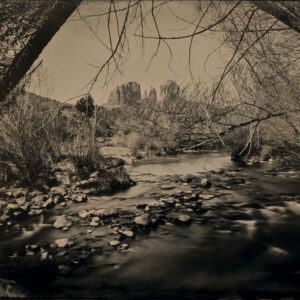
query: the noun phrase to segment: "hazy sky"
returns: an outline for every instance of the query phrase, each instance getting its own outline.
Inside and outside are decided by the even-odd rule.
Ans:
[[[29,90],[41,95],[56,99],[60,101],[65,101],[74,96],[93,78],[99,69],[96,65],[101,65],[110,54],[92,32],[90,28],[99,36],[104,43],[109,44],[107,24],[107,17],[93,17],[85,18],[86,22],[78,20],[78,14],[74,13],[67,22],[63,25],[38,58],[43,60],[43,67],[38,78],[34,77]],[[142,91],[152,86],[157,88],[168,79],[175,80],[180,86],[189,82],[191,78],[188,69],[188,52],[190,39],[171,41],[169,44],[172,50],[172,57],[171,67],[174,73],[168,68],[170,53],[166,46],[162,43],[158,54],[152,62],[146,73],[146,68],[156,48],[156,40],[145,40],[145,53],[142,52],[141,39],[132,35],[138,23],[132,23],[128,29],[127,35],[130,47],[129,56],[121,68],[122,74],[116,72],[107,86],[103,86],[106,73],[100,76],[91,93],[96,103],[100,104],[106,102],[109,92],[117,85],[131,81],[135,81],[141,84]],[[205,72],[204,66],[205,59],[220,43],[215,35],[210,34],[200,35],[194,39],[192,51],[192,69],[194,77],[202,81],[207,81],[220,73],[224,61],[220,57],[226,53],[216,52],[208,59]],[[180,35],[193,32],[194,27],[176,18],[175,14],[192,22],[199,14],[195,8],[193,1],[175,1],[161,7],[157,19],[162,34],[169,36]],[[90,1],[80,4],[79,9],[81,16],[94,15],[107,11],[109,2],[103,1]],[[146,19],[145,30],[148,35],[155,35],[155,27],[150,13]],[[111,26],[113,42],[116,43],[117,32],[116,27],[116,19],[111,16]],[[151,7],[151,0],[143,2],[145,14]],[[127,6],[127,1],[121,1],[117,3],[118,8]],[[120,24],[124,18],[124,14],[120,14]]]

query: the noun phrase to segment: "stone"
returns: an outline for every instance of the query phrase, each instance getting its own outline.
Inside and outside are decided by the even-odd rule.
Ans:
[[[75,202],[79,203],[86,202],[87,200],[87,195],[85,194],[76,194],[72,196],[72,200]]]
[[[60,203],[64,200],[63,196],[59,194],[53,196],[53,201],[55,204]]]
[[[64,275],[69,274],[71,272],[71,268],[69,266],[63,265],[59,265],[58,268],[59,273],[63,274]]]
[[[55,203],[54,203],[53,199],[49,198],[49,199],[45,201],[42,205],[43,208],[51,208],[55,207]]]
[[[137,216],[135,219],[135,223],[138,225],[146,226],[149,225],[149,217],[146,213],[145,215]]]
[[[43,210],[41,209],[31,209],[28,213],[28,215],[41,215],[43,212]]]
[[[27,211],[29,209],[30,205],[31,204],[27,203],[19,207],[24,211]]]
[[[25,197],[21,197],[17,199],[16,198],[16,203],[20,205],[24,205],[26,202],[26,198]]]
[[[60,205],[64,207],[66,206],[66,202],[61,202]]]
[[[94,221],[92,220],[89,225],[93,227],[98,227],[99,225],[100,224],[96,221]]]
[[[215,195],[207,194],[201,194],[200,193],[199,198],[205,200],[209,200],[215,197]]]
[[[190,216],[182,214],[183,215],[178,216],[178,218],[177,218],[180,223],[184,223],[185,224],[190,222],[191,220]]]
[[[41,251],[41,261],[43,261],[47,259],[49,255],[50,254],[46,251]]]
[[[211,183],[208,179],[204,178],[203,178],[200,183],[201,187],[207,188],[211,186]]]
[[[10,217],[8,215],[4,214],[0,216],[0,222],[6,222]]]
[[[109,209],[104,209],[96,210],[94,213],[95,216],[102,217],[110,217],[115,216],[119,214],[119,210],[115,208],[111,208]]]
[[[25,196],[26,193],[25,190],[21,189],[17,189],[13,194],[15,198],[19,198]]]
[[[38,195],[34,197],[31,199],[31,203],[38,205],[42,205],[43,203],[48,197],[49,196],[45,195],[41,194],[43,195]]]
[[[111,240],[113,241],[109,241],[109,245],[112,247],[116,247],[121,244],[120,241],[116,240]]]
[[[99,176],[99,172],[97,170],[95,173],[94,171],[91,175],[90,173],[90,178],[97,178]]]
[[[68,219],[69,218],[65,215],[61,215],[56,218],[56,220],[53,225],[54,227],[55,228],[60,229],[65,227],[69,227],[72,226],[72,221]]]
[[[123,243],[121,246],[121,250],[125,250],[129,249],[129,245],[127,243]]]
[[[55,244],[60,248],[65,248],[70,247],[74,245],[74,242],[66,238],[61,238],[63,239],[59,239],[55,240]]]
[[[128,237],[132,238],[133,236],[134,238],[134,232],[129,230],[124,230],[126,231],[120,230],[119,229],[119,233],[120,233],[125,236]]]
[[[90,234],[94,231],[92,229],[88,229],[86,232],[88,234]]]
[[[160,186],[161,189],[166,190],[170,190],[175,189],[175,186],[173,185],[164,185]]]
[[[82,211],[81,210],[78,214],[79,217],[83,219],[85,219],[91,214],[85,210]]]
[[[64,187],[53,187],[50,189],[50,193],[53,195],[57,195],[66,196],[68,193],[66,188]]]
[[[167,204],[173,205],[175,202],[176,201],[172,198],[161,198],[160,200]]]

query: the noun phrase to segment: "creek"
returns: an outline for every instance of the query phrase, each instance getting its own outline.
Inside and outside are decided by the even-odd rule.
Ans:
[[[128,167],[128,172],[137,184],[129,189],[109,195],[89,197],[87,203],[69,204],[65,207],[56,207],[43,216],[37,216],[29,221],[22,233],[3,233],[0,242],[0,277],[15,281],[27,297],[61,297],[144,298],[164,297],[173,298],[201,298],[214,299],[221,296],[258,297],[280,296],[284,297],[300,295],[300,196],[299,171],[275,172],[270,163],[264,163],[257,166],[239,167],[230,160],[230,156],[225,153],[215,152],[205,152],[199,155],[192,153],[176,156],[148,158],[139,161]],[[114,226],[105,225],[93,228],[93,232],[87,234],[88,226],[75,222],[68,231],[56,230],[52,225],[57,215],[65,214],[75,218],[81,210],[103,209],[118,209],[129,215],[137,215],[141,212],[137,205],[150,203],[162,197],[172,197],[174,190],[189,194],[199,191],[204,195],[201,213],[185,209],[184,205],[178,208],[193,219],[190,225],[179,225],[168,221],[147,232],[136,232],[135,237],[128,242],[129,250],[117,251],[107,244],[117,235]],[[74,268],[70,274],[64,275],[57,272],[57,259],[41,262],[37,254],[22,256],[21,251],[27,244],[48,245],[61,238],[68,238],[75,242],[73,248],[83,255],[92,248],[101,250],[82,263],[78,256],[71,257]],[[183,183],[176,179],[181,176],[208,176],[215,176],[216,183],[210,188],[199,188],[190,183]],[[238,177],[243,179],[243,184],[236,184],[229,179]],[[175,189],[162,189],[162,185],[175,185]]]

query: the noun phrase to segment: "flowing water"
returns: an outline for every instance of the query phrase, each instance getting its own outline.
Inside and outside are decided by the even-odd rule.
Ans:
[[[6,271],[1,271],[0,277],[14,279],[24,290],[26,296],[87,297],[120,298],[131,297],[140,299],[144,297],[194,298],[217,298],[221,296],[259,297],[278,296],[286,297],[300,295],[300,223],[299,172],[272,172],[269,163],[256,167],[238,168],[225,153],[212,152],[199,155],[192,154],[170,157],[149,158],[138,162],[129,169],[132,178],[137,181],[137,185],[115,194],[98,197],[90,197],[88,202],[54,209],[44,217],[39,217],[20,234],[7,233],[1,237],[0,268]],[[230,171],[231,176],[242,176],[246,183],[226,188],[211,189],[207,192],[220,195],[208,200],[203,200],[204,213],[192,224],[185,226],[167,223],[147,233],[139,233],[130,243],[130,248],[125,251],[114,251],[109,248],[108,242],[114,236],[113,229],[108,226],[101,226],[88,235],[85,227],[75,224],[66,232],[55,229],[51,226],[56,215],[62,214],[73,215],[84,209],[117,208],[135,214],[139,212],[135,205],[153,201],[154,195],[171,193],[160,188],[163,181],[176,175],[192,174],[197,175],[223,169]],[[64,236],[71,239],[82,249],[93,247],[103,249],[102,253],[95,255],[85,263],[78,266],[74,272],[67,276],[58,274],[52,263],[41,263],[33,256],[24,256],[18,260],[6,257],[15,250],[23,248],[28,244],[44,245]],[[188,192],[192,189],[188,185],[179,184],[175,187]]]

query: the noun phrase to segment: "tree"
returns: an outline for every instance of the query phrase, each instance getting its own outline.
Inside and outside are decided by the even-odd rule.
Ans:
[[[87,117],[90,118],[93,116],[94,112],[94,101],[91,95],[87,95],[89,96],[83,97],[79,100],[77,102],[75,106],[78,111],[82,113]]]
[[[79,4],[82,0],[57,0],[53,1],[41,0],[37,1],[25,0],[2,0],[0,6],[0,53],[1,57],[0,68],[0,102],[3,102],[5,98],[16,86],[25,75],[45,47],[59,29]]]

